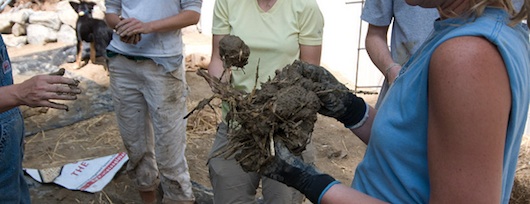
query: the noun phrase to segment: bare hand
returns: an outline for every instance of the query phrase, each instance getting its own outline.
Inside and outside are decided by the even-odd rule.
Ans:
[[[388,85],[393,84],[394,81],[397,77],[401,69],[401,66],[397,65],[398,66],[391,67],[389,71],[388,72],[387,81],[388,79]]]
[[[125,18],[127,19],[122,19],[115,27],[116,33],[122,37],[127,36],[133,36],[139,34],[145,34],[150,33],[153,31],[152,30],[149,23],[145,23],[141,21],[134,18]]]
[[[17,90],[16,94],[22,105],[26,105],[30,107],[49,107],[64,110],[68,110],[68,106],[50,101],[54,99],[61,100],[73,100],[77,99],[77,94],[81,94],[81,90],[78,87],[79,81],[69,78],[53,75],[37,75],[15,86]]]

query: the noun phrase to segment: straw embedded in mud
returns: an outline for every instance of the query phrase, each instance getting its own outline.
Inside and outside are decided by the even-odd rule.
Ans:
[[[293,154],[300,155],[310,141],[313,128],[317,118],[317,112],[320,107],[320,100],[314,90],[320,86],[302,75],[303,67],[311,65],[298,61],[294,63],[276,71],[275,77],[261,84],[261,89],[254,89],[250,94],[234,89],[229,82],[222,82],[218,79],[210,76],[202,70],[197,71],[199,75],[205,78],[214,90],[215,95],[200,102],[198,106],[191,112],[202,109],[214,98],[220,98],[228,104],[229,110],[225,119],[228,123],[229,128],[228,135],[229,143],[226,149],[219,153],[226,157],[234,156],[244,170],[258,172],[271,161],[274,156],[274,141],[282,141]],[[245,65],[249,55],[248,47],[236,36],[225,36],[220,43],[220,55],[224,62],[225,71],[223,75],[229,72],[233,65],[241,68]]]

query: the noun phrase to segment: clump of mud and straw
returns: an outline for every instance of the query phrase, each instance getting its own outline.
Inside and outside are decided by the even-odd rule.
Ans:
[[[228,135],[229,143],[225,150],[216,154],[227,157],[234,156],[245,171],[259,172],[273,160],[275,154],[274,141],[281,141],[295,155],[299,156],[311,140],[311,136],[317,117],[317,113],[321,105],[318,95],[329,90],[322,90],[323,85],[303,76],[304,66],[314,66],[300,61],[296,61],[289,65],[276,71],[275,77],[261,84],[261,89],[254,88],[250,94],[233,88],[230,82],[222,82],[217,78],[209,76],[204,70],[198,70],[198,75],[204,77],[214,91],[214,95],[201,101],[188,115],[192,114],[195,110],[200,110],[210,103],[214,98],[218,98],[226,102],[230,109],[225,119],[229,125]],[[223,75],[228,75],[231,68],[242,69],[246,65],[250,51],[248,47],[239,37],[230,35],[224,37],[219,43],[219,51],[223,64],[224,70]],[[258,76],[256,76],[256,85],[258,82]],[[271,67],[264,67],[270,70]],[[259,64],[256,69],[260,69]]]

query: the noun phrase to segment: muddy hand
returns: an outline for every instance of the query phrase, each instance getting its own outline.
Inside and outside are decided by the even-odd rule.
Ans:
[[[49,75],[63,76],[65,73],[65,69],[64,68],[60,68],[58,71],[50,73]]]
[[[343,84],[338,81],[328,70],[323,67],[314,65],[307,63],[299,61],[294,62],[298,63],[300,68],[300,73],[306,78],[310,79],[314,82],[316,82],[321,83],[325,85],[325,88],[331,88],[340,90],[349,91],[349,89]]]
[[[263,175],[278,181],[296,189],[306,196],[312,203],[318,203],[318,200],[321,194],[324,193],[328,186],[338,183],[334,178],[326,174],[321,173],[313,166],[303,162],[300,158],[294,156],[281,141],[275,141],[275,154],[274,161],[263,169],[261,171]]]
[[[49,75],[56,76],[64,76],[65,72],[65,69],[64,68],[60,68],[58,71],[50,73]],[[73,84],[69,84],[67,85],[71,88],[69,89],[77,89],[78,85],[80,82],[78,80],[74,79],[71,79],[75,81],[74,82]],[[71,95],[76,95],[76,93],[67,93]],[[60,94],[66,94],[64,93],[57,93]]]
[[[366,104],[362,98],[358,97],[343,84],[340,82],[328,71],[325,68],[298,61],[297,62],[299,71],[303,77],[307,78],[317,84],[313,90],[317,95],[321,102],[321,107],[318,111],[320,114],[334,118],[343,123],[347,127],[352,127],[359,123],[365,116],[367,109]]]
[[[126,36],[120,36],[120,40],[123,42],[130,44],[137,44],[140,40],[141,42],[141,34],[134,34],[136,35]]]
[[[332,117],[338,117],[346,108],[346,106],[350,105],[349,101],[350,95],[354,95],[345,85],[341,83],[328,71],[324,67],[317,66],[299,61],[296,61],[299,72],[305,78],[309,79],[319,85],[315,85],[312,91],[314,91],[319,97],[323,105],[319,112],[324,115]]]
[[[48,107],[65,110],[68,110],[68,106],[50,101],[51,100],[73,100],[77,99],[77,94],[81,94],[81,90],[78,87],[79,81],[74,79],[63,77],[60,75],[64,75],[64,69],[60,69],[59,71],[51,73],[47,75],[37,75],[21,83],[16,85],[17,92],[17,97],[21,104],[31,107]]]

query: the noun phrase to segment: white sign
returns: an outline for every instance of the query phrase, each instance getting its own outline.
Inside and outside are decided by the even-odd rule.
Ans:
[[[33,179],[42,183],[55,183],[71,190],[79,190],[94,193],[102,190],[112,179],[117,172],[124,164],[128,159],[127,153],[122,152],[116,154],[85,161],[80,161],[64,165],[65,166],[46,169],[24,169]]]

